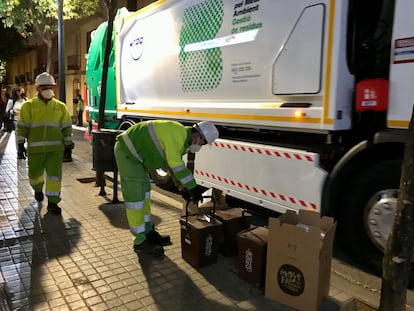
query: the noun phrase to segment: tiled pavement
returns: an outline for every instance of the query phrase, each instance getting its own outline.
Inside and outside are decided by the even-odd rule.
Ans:
[[[99,196],[99,188],[95,187],[94,174],[91,168],[91,145],[81,141],[82,134],[80,138],[73,155],[73,162],[63,164],[64,170],[61,207],[63,211],[62,218],[47,214],[45,205],[36,203],[28,181],[26,160],[16,160],[16,149],[14,143],[14,134],[6,134],[0,137],[0,283],[5,282],[12,294],[12,310],[212,310],[291,310],[265,298],[262,290],[241,280],[236,273],[236,258],[219,256],[218,263],[198,269],[193,268],[181,258],[179,218],[181,214],[181,203],[152,191],[152,208],[153,218],[160,232],[172,234],[173,245],[167,246],[164,258],[155,260],[147,258],[139,259],[132,249],[132,239],[127,226],[123,204],[111,204],[112,183],[106,187],[107,196]],[[352,296],[331,284],[331,298],[323,305],[323,310],[353,310]],[[4,297],[5,291],[0,289],[0,310],[7,310]]]

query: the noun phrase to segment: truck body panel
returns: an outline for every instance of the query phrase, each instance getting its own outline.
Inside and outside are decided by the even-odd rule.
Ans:
[[[346,67],[345,56],[345,23],[339,18],[347,8],[346,1],[280,1],[268,0],[235,2],[215,0],[192,1],[158,1],[149,9],[130,14],[118,19],[116,27],[117,34],[116,49],[117,104],[118,118],[131,114],[163,118],[179,118],[185,120],[209,120],[220,124],[252,127],[289,128],[316,130],[342,130],[350,128],[351,102],[353,79]]]
[[[287,209],[295,210],[308,209],[320,212],[322,187],[327,173],[319,167],[319,155],[315,153],[293,149],[277,147],[254,143],[239,142],[223,139],[219,139],[211,145],[203,147],[202,152],[197,153],[196,157],[194,174],[198,183],[209,188],[221,189],[225,193],[243,200],[273,211],[282,213]],[[233,161],[220,161],[223,157]]]
[[[390,128],[407,128],[410,118],[414,101],[413,83],[414,79],[414,20],[410,12],[410,6],[412,10],[413,5],[412,1],[406,0],[399,0],[400,5],[396,7],[394,20],[396,21],[394,27],[392,42],[390,77],[390,85],[389,106],[387,119],[387,123]]]

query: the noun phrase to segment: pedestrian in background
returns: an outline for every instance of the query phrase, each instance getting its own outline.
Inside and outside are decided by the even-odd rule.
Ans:
[[[201,200],[204,189],[197,185],[193,175],[182,160],[182,156],[190,151],[195,152],[199,151],[202,145],[209,144],[218,139],[218,130],[211,122],[199,122],[192,127],[184,126],[179,122],[166,120],[143,121],[132,126],[122,134],[117,136],[117,140],[114,149],[116,161],[120,175],[121,188],[126,207],[126,214],[130,229],[134,237],[134,243],[133,248],[135,252],[155,256],[162,256],[164,252],[163,246],[171,244],[170,235],[162,235],[155,230],[151,220],[150,197],[151,184],[148,169],[168,168],[173,180],[181,188],[188,190],[184,192],[186,199],[197,201]]]
[[[56,215],[61,215],[61,208],[57,205],[60,201],[62,174],[62,157],[64,149],[72,149],[74,145],[72,138],[72,131],[71,118],[66,108],[66,104],[54,98],[54,88],[56,84],[53,76],[44,71],[35,78],[35,85],[38,91],[37,96],[27,101],[22,105],[16,131],[16,140],[19,152],[28,155],[28,172],[30,184],[34,190],[36,201],[42,202],[44,198],[43,189],[44,184],[46,182],[45,191],[48,201],[48,211]],[[24,145],[27,140],[27,153]],[[44,175],[46,172],[46,179]]]
[[[6,109],[8,116],[8,123],[7,127],[9,128],[10,132],[16,129],[18,120],[19,120],[21,107],[25,101],[26,100],[22,98],[21,93],[21,88],[17,86],[12,89],[12,93],[11,97],[8,102]],[[24,154],[18,150],[17,142],[16,141],[17,157],[19,159],[26,159],[25,154]]]
[[[80,94],[78,95],[77,106],[77,116],[78,121],[77,125],[79,126],[83,126],[83,116],[84,108],[85,103]]]
[[[26,101],[28,99],[26,95],[25,89],[23,88],[21,88],[20,92],[21,98],[25,100]]]
[[[1,93],[0,95],[0,130],[3,130],[4,121],[5,117],[6,107],[7,102],[3,100],[2,95]]]
[[[13,110],[14,105],[16,101],[20,98],[18,93],[19,91],[18,87],[14,87],[16,88],[13,88],[12,93],[8,100],[7,99],[6,107],[6,111],[4,119],[4,128],[7,133],[9,133],[13,132],[16,128],[14,123]]]

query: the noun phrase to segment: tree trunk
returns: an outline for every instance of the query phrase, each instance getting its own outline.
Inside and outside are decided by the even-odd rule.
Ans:
[[[46,71],[49,73],[53,74],[52,69],[53,71],[52,64],[52,41],[50,40],[46,43],[47,47],[47,60]]]
[[[400,185],[400,190],[394,223],[391,234],[388,240],[387,249],[384,258],[383,265],[382,283],[380,305],[379,310],[383,311],[387,311],[391,310],[396,311],[405,310],[406,306],[406,290],[408,285],[414,242],[414,210],[413,206],[414,198],[414,119],[414,111],[413,109],[408,131],[408,135],[402,167],[402,171]]]

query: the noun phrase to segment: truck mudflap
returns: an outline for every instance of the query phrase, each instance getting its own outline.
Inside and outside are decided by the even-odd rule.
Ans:
[[[293,210],[306,209],[320,211],[322,187],[328,173],[319,166],[319,154],[295,149],[284,148],[254,143],[238,142],[223,139],[219,139],[212,144],[205,146],[196,155],[194,175],[198,183],[204,186],[220,189],[226,194],[272,210],[278,212],[283,212],[287,209]],[[219,161],[223,157],[232,161]]]

